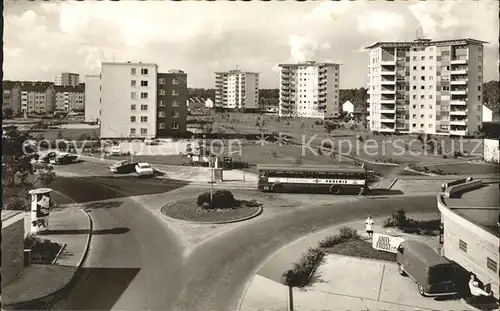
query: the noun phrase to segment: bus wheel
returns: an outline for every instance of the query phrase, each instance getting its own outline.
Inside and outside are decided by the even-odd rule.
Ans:
[[[425,293],[423,286],[419,284],[417,284],[418,291],[421,296],[426,297],[427,295]]]
[[[330,193],[335,194],[339,194],[343,191],[342,190],[339,186],[331,186],[330,189]]]
[[[272,192],[283,192],[283,188],[284,188],[282,185],[278,184],[277,185],[273,185],[272,188]]]
[[[404,270],[403,266],[400,264],[398,264],[398,271],[401,276],[407,276],[407,275]]]

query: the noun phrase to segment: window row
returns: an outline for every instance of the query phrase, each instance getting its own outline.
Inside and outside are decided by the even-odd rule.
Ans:
[[[141,116],[140,119],[140,121],[144,123],[144,122],[148,122],[148,117],[146,116]],[[132,122],[132,123],[136,122],[136,116],[131,116],[130,118],[130,122]]]
[[[177,121],[173,121],[175,122],[172,122],[172,129],[179,129],[179,123]],[[164,129],[166,128],[166,124],[162,122],[163,123],[158,123],[158,129]]]
[[[160,78],[159,80],[159,84],[166,84],[166,80],[164,78]],[[173,80],[172,78],[172,84],[179,84],[179,80],[178,80],[174,78]]]
[[[166,116],[166,112],[164,111],[159,111],[158,113],[158,117],[160,118],[164,118]],[[179,117],[179,112],[177,111],[172,111],[172,117]]]
[[[141,128],[140,130],[140,134],[143,135],[147,135],[148,131],[147,132],[147,128]],[[137,134],[137,132],[135,128],[131,128],[130,131],[130,135],[132,136]]]
[[[141,111],[147,111],[148,109],[148,105],[144,104],[140,105],[141,107]],[[137,110],[136,109],[136,104],[131,104],[131,108],[129,108],[133,111]]]
[[[146,92],[141,92],[140,94],[140,98],[143,99],[148,99],[148,93]],[[137,93],[138,92],[131,92],[131,99],[136,99],[138,98]]]
[[[350,179],[365,179],[367,174],[361,173],[334,172],[307,172],[285,171],[277,171],[267,170],[260,173],[265,175],[263,176],[274,177],[297,178],[320,178],[343,179],[341,178]]]
[[[140,83],[141,87],[147,87],[148,85],[148,81],[146,80],[141,80]],[[137,80],[131,80],[131,85],[132,87],[136,87],[137,85]]]
[[[178,107],[179,105],[179,100],[175,99],[173,99],[172,102],[172,107]],[[163,100],[159,100],[159,105],[157,106],[161,107],[165,107],[165,101]]]
[[[174,96],[178,96],[179,95],[179,91],[176,89],[172,89],[172,93],[170,93]],[[164,89],[160,89],[159,91],[159,95],[166,95],[166,91]]]
[[[141,68],[140,73],[141,71],[141,75],[148,75],[148,71],[149,72],[147,68]],[[135,68],[131,68],[131,73],[132,75],[136,75],[137,73],[137,69]]]
[[[494,260],[489,257],[486,257],[486,268],[496,273],[498,270],[498,263]],[[467,248],[467,243],[464,241],[460,239],[459,240],[458,247],[462,252],[467,253],[468,249]]]

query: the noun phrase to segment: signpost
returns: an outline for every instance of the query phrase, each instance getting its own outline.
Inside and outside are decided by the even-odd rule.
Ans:
[[[393,253],[397,253],[397,249],[399,246],[404,240],[405,239],[397,237],[375,233],[373,235],[372,246],[374,249]]]
[[[39,188],[28,191],[31,196],[31,233],[35,234],[44,232],[49,230],[49,219],[50,209],[52,206],[52,202],[50,196],[52,189],[48,188]]]

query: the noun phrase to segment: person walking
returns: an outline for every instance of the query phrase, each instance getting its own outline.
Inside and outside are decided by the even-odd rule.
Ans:
[[[373,228],[374,222],[370,215],[366,220],[365,223],[366,232],[371,239],[373,236]]]

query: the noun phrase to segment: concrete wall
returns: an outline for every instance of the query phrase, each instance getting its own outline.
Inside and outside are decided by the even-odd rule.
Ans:
[[[498,237],[460,216],[447,207],[442,200],[442,196],[438,196],[438,208],[441,213],[441,218],[444,228],[444,236],[443,255],[447,258],[456,262],[469,271],[475,274],[479,280],[486,285],[490,284],[494,297],[499,298],[499,268],[500,256],[498,251],[500,246],[500,242]],[[487,266],[487,258],[496,262],[496,271],[490,270]],[[460,241],[466,242],[467,246],[466,251],[461,250],[459,246]]]
[[[88,122],[97,121],[100,117],[100,103],[101,93],[100,89],[101,85],[100,80],[100,75],[86,75],[85,78],[85,96],[84,100],[85,100],[84,104],[85,108],[85,121]]]
[[[2,253],[1,268],[1,278],[2,283],[1,286],[4,287],[12,282],[22,274],[24,269],[24,213],[20,212],[6,220],[2,219],[2,242],[1,249]]]
[[[500,141],[497,139],[484,139],[484,143],[483,141],[484,147],[484,160],[488,162],[492,162],[499,163],[499,143]]]

